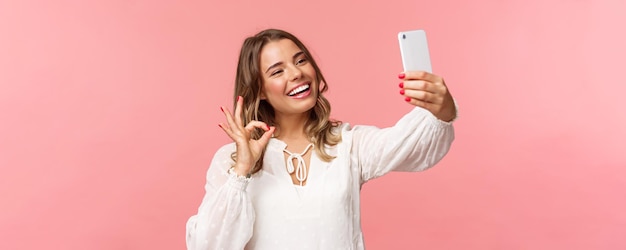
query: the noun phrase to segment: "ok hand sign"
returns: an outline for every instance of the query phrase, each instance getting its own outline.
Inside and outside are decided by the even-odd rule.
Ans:
[[[223,107],[220,107],[226,118],[228,124],[218,123],[219,127],[223,129],[226,133],[236,144],[236,162],[233,170],[240,176],[245,176],[251,172],[256,163],[260,158],[263,150],[269,141],[276,127],[270,127],[264,122],[254,120],[244,126],[241,114],[242,114],[243,98],[239,95],[236,105],[234,117],[229,110]],[[263,129],[265,131],[261,137],[257,140],[251,138],[251,133],[257,128]]]

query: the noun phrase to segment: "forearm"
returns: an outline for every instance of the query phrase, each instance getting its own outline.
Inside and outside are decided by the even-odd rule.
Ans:
[[[358,163],[361,167],[364,181],[381,176],[391,171],[421,171],[433,166],[447,153],[454,138],[454,130],[451,123],[445,122],[438,119],[429,112],[421,108],[415,108],[397,122],[394,126],[382,129],[371,127],[363,127],[355,128],[353,149],[358,153]]]
[[[249,240],[252,234],[252,229],[254,221],[254,212],[249,196],[246,191],[248,183],[251,179],[239,176],[230,169],[234,164],[231,155],[235,148],[233,143],[219,149],[216,153],[206,174],[205,194],[203,198],[197,214],[191,217],[188,221],[186,226],[187,230],[186,240],[188,249],[219,249],[219,246],[226,246],[225,249],[233,249],[228,246],[244,246]],[[233,232],[237,233],[229,234]]]
[[[198,211],[198,214],[190,218],[187,224],[187,245],[188,249],[218,249],[222,248],[229,249],[242,249],[252,236],[252,230],[255,217],[253,208],[250,200],[245,190],[247,186],[249,179],[238,176],[234,173],[229,173],[227,181],[215,192],[213,196],[205,196],[203,202]]]

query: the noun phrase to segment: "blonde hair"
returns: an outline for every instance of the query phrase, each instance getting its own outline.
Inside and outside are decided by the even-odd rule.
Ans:
[[[314,147],[315,151],[320,158],[327,162],[335,158],[325,151],[325,145],[333,146],[338,144],[341,140],[341,136],[336,129],[341,123],[340,121],[332,120],[330,118],[331,107],[329,101],[321,94],[327,91],[328,86],[317,64],[304,44],[297,38],[293,35],[285,31],[276,29],[267,29],[245,40],[241,48],[235,81],[234,106],[238,96],[242,96],[244,100],[242,114],[242,119],[244,126],[254,120],[262,121],[271,126],[276,126],[274,108],[266,101],[261,99],[261,95],[263,83],[263,79],[260,67],[260,53],[262,49],[268,42],[288,39],[295,43],[305,54],[308,60],[315,70],[317,79],[320,86],[316,104],[309,113],[310,116],[305,125],[305,132],[308,137],[313,138]],[[264,150],[260,159],[253,168],[251,173],[255,173],[262,169]],[[257,129],[251,135],[252,139],[257,139],[261,137],[264,131]],[[236,152],[230,156],[235,160]]]

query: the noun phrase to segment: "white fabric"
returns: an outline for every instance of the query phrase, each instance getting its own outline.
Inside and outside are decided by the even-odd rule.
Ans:
[[[393,171],[421,171],[435,165],[448,151],[454,138],[453,124],[438,120],[429,112],[420,108],[415,108],[392,127],[381,129],[370,126],[356,126],[352,128],[347,124],[341,125],[342,143],[332,147],[327,147],[327,152],[337,157],[330,162],[322,162],[312,150],[307,186],[296,189],[286,169],[283,151],[285,143],[275,138],[271,139],[266,150],[263,169],[248,179],[226,172],[234,163],[229,156],[235,149],[234,142],[224,146],[217,151],[207,173],[206,193],[196,214],[187,221],[187,248],[195,250],[216,249],[253,249],[257,250],[296,249],[364,249],[364,243],[360,222],[360,187],[367,181]]]

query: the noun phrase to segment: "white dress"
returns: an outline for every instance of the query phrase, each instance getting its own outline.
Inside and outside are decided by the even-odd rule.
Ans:
[[[421,171],[435,165],[448,151],[454,138],[454,131],[451,123],[440,121],[428,111],[417,107],[407,114],[392,127],[381,129],[370,126],[356,126],[352,128],[347,124],[341,125],[342,142],[332,147],[326,147],[328,153],[337,157],[330,162],[320,161],[314,150],[310,160],[309,175],[305,187],[294,185],[287,171],[283,150],[287,144],[273,137],[269,142],[263,161],[263,169],[248,179],[227,172],[234,164],[230,156],[235,150],[234,143],[223,146],[216,153],[207,173],[206,192],[197,214],[188,219],[186,240],[188,249],[253,249],[257,250],[296,249],[365,249],[360,222],[360,186],[367,181],[393,171]]]

